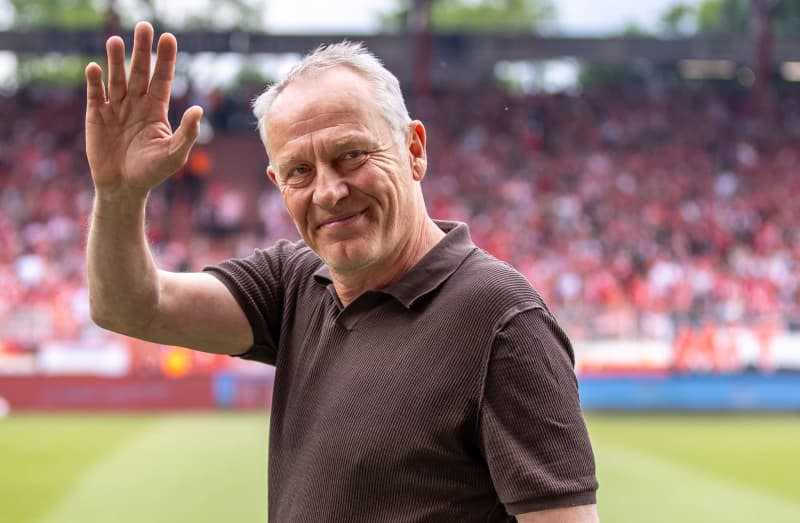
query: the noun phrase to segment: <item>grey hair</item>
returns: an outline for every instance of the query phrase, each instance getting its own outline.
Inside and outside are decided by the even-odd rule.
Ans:
[[[264,146],[268,149],[267,121],[266,117],[276,97],[293,81],[306,75],[318,73],[339,66],[347,67],[363,76],[372,87],[377,105],[381,108],[385,119],[392,129],[397,144],[404,145],[411,120],[403,98],[398,79],[384,67],[381,61],[360,42],[351,42],[346,40],[339,43],[319,46],[292,68],[282,80],[268,86],[262,94],[257,97],[253,103],[253,111],[257,120],[259,133]]]

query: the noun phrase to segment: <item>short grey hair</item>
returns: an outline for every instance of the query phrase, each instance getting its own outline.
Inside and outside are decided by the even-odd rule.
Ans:
[[[411,120],[402,93],[398,79],[384,67],[381,61],[360,42],[351,42],[346,40],[339,43],[319,46],[292,68],[282,80],[269,86],[253,103],[253,111],[257,121],[259,133],[264,146],[268,149],[267,121],[266,117],[276,97],[293,81],[306,75],[318,73],[339,66],[347,67],[363,76],[372,87],[377,105],[382,108],[384,117],[392,130],[397,144],[404,145]]]

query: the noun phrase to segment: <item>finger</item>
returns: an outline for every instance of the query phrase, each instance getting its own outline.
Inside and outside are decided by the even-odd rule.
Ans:
[[[156,63],[153,76],[150,83],[149,94],[159,101],[168,102],[169,100],[174,75],[177,51],[177,43],[175,38],[172,34],[166,33],[161,35],[158,41]]]
[[[132,95],[141,95],[147,93],[150,74],[150,65],[152,49],[153,29],[149,23],[145,22],[140,22],[135,26],[133,48],[131,60],[131,64],[130,77],[128,85],[128,93]]]
[[[180,160],[180,165],[183,165],[188,157],[189,152],[200,134],[200,123],[203,112],[202,108],[198,106],[192,106],[185,111],[183,115],[179,126],[173,135],[171,147],[171,155],[175,158]]]
[[[108,99],[112,102],[119,102],[126,96],[127,92],[125,66],[125,50],[124,41],[118,36],[112,36],[106,42],[106,46],[108,65]]]
[[[92,109],[102,106],[106,101],[106,96],[105,87],[103,81],[103,75],[101,67],[96,62],[90,62],[85,69],[85,74],[87,82],[87,108]]]

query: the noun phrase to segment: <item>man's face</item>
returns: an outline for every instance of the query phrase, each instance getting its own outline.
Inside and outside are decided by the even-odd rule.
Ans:
[[[413,132],[410,147],[398,145],[390,127],[375,102],[371,88],[360,75],[347,68],[337,67],[314,76],[295,80],[277,96],[267,116],[270,158],[269,176],[278,188],[302,238],[334,272],[342,274],[378,268],[398,258],[413,233],[414,215],[420,209],[414,202],[415,183],[424,173],[424,162],[414,161],[418,150],[424,158],[424,130]]]

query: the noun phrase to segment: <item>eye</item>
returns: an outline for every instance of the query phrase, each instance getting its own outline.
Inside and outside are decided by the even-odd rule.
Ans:
[[[352,150],[347,152],[340,156],[338,162],[340,166],[346,169],[355,169],[361,166],[361,165],[365,160],[367,156],[366,152],[362,150]]]
[[[296,187],[307,185],[312,178],[313,171],[311,167],[307,165],[297,165],[287,170],[287,174],[284,181],[288,185]]]

